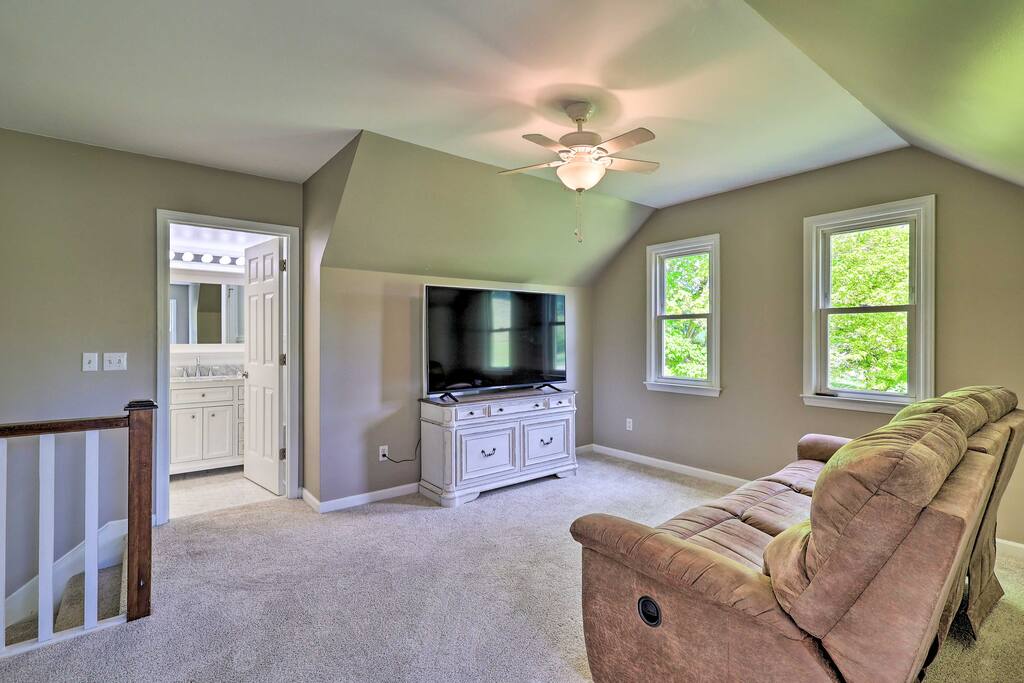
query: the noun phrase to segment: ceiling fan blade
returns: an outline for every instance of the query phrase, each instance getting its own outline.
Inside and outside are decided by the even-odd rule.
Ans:
[[[526,140],[557,153],[569,149],[559,142],[541,134],[527,134],[522,136]]]
[[[605,150],[608,156],[623,151],[632,147],[655,139],[654,133],[648,129],[640,127],[628,132],[600,143],[599,147]]]
[[[608,166],[609,170],[643,173],[648,174],[652,173],[660,167],[660,163],[647,161],[612,157]]]
[[[506,170],[499,172],[499,175],[519,173],[528,171],[560,166],[566,162],[559,160],[549,162],[531,165],[529,166]]]

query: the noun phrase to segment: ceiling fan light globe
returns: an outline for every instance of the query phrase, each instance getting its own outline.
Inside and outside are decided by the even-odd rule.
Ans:
[[[605,165],[594,163],[587,159],[574,159],[556,168],[556,174],[566,187],[573,190],[582,191],[591,189],[604,177],[606,169]]]

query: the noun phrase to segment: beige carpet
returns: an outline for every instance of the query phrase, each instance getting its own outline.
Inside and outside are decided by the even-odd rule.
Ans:
[[[148,619],[53,645],[0,663],[0,680],[7,681],[534,681],[589,681],[580,617],[579,548],[567,533],[571,520],[589,511],[607,511],[650,523],[659,523],[683,509],[727,492],[730,488],[599,457],[582,458],[580,476],[563,480],[551,478],[486,494],[464,507],[446,511],[415,495],[326,515],[316,515],[302,502],[279,500],[178,519],[155,531],[154,614]],[[998,566],[1009,593],[986,624],[979,643],[969,647],[950,640],[930,672],[928,681],[1024,681],[1020,657],[1024,643],[1024,565],[1004,560]]]

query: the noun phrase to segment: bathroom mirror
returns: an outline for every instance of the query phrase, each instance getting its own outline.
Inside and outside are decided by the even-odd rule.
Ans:
[[[244,344],[244,312],[243,308],[244,286],[232,284],[188,283],[171,283],[170,288],[170,344]]]

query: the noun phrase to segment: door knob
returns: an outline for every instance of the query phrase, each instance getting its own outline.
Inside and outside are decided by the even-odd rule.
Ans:
[[[241,374],[241,377],[245,379],[246,379],[249,377],[249,373],[247,371],[243,371]]]

